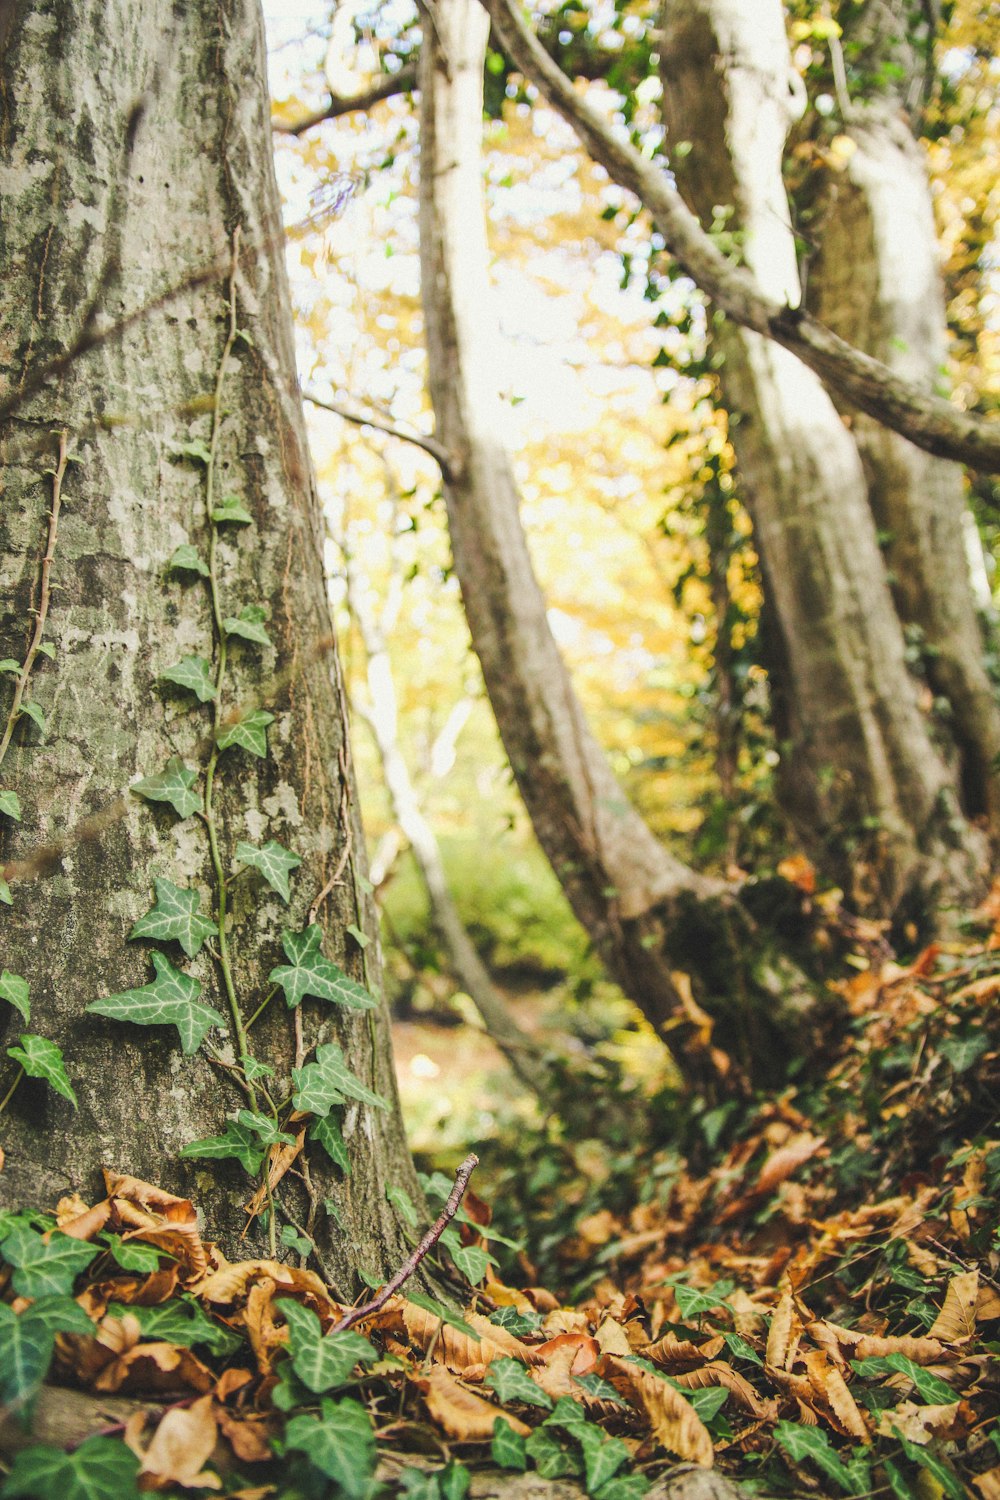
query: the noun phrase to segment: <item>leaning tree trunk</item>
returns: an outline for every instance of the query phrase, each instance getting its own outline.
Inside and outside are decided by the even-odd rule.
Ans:
[[[904,657],[904,636],[888,586],[857,447],[817,376],[781,347],[724,320],[713,334],[723,358],[720,374],[744,495],[751,514],[786,676],[777,686],[787,719],[780,777],[786,805],[803,840],[860,907],[885,914],[942,899],[967,899],[981,880],[982,840],[961,818],[955,778],[933,741]],[[671,142],[689,142],[690,151],[672,153],[679,186],[704,223],[711,223],[714,204],[731,204],[745,262],[765,294],[797,307],[800,289],[781,167],[782,150],[793,113],[792,75],[779,0],[665,0],[661,44],[664,119]]]
[[[920,104],[933,34],[917,38],[913,30],[928,19],[901,0],[873,0],[863,8],[842,7],[847,36],[867,77],[884,80],[853,103],[843,76],[837,101],[845,116],[833,126],[850,142],[850,152],[837,155],[837,167],[818,171],[810,233],[817,245],[807,284],[810,309],[837,333],[929,391],[935,389],[946,361],[946,318],[926,162],[906,120]],[[932,457],[855,409],[847,408],[866,474],[871,506],[883,540],[894,595],[902,621],[921,630],[928,679],[936,696],[946,701],[951,719],[942,732],[953,740],[959,758],[961,803],[966,815],[987,820],[995,844],[1000,833],[1000,705],[983,663],[983,640],[970,577],[967,544],[971,523],[960,467]]]
[[[275,1192],[298,1223],[309,1223],[344,1287],[359,1264],[375,1275],[399,1259],[399,1234],[384,1188],[394,1182],[416,1191],[397,1106],[385,1007],[355,1012],[317,998],[313,987],[293,1013],[280,991],[249,1032],[249,1016],[271,991],[270,969],[314,963],[282,952],[281,931],[301,933],[315,912],[328,956],[378,993],[376,945],[362,952],[346,928],[371,928],[339,672],[321,562],[322,529],[297,392],[282,232],[269,143],[262,26],[256,0],[213,0],[153,9],[137,0],[20,1],[3,7],[0,149],[4,169],[2,387],[17,408],[3,435],[1,655],[22,662],[40,596],[40,557],[53,536],[46,638],[53,657],[36,656],[29,693],[45,713],[45,733],[23,712],[13,732],[0,783],[20,796],[21,820],[0,819],[11,905],[2,909],[4,966],[30,985],[30,1027],[7,1004],[0,1007],[7,1045],[29,1030],[61,1046],[79,1108],[31,1077],[20,1082],[3,1115],[5,1204],[48,1205],[72,1188],[91,1195],[100,1164],[191,1194],[230,1244],[245,1219],[238,1205],[254,1190],[233,1161],[177,1160],[192,1139],[222,1135],[226,1116],[249,1104],[266,1115],[318,1043],[339,1043],[360,1083],[384,1097],[386,1109],[349,1101],[341,1121],[351,1173],[345,1177],[313,1140]],[[174,1025],[142,1027],[86,1009],[89,1003],[148,984],[152,958],[175,988]],[[154,880],[170,882],[201,918],[150,919],[165,941],[129,936],[154,901]],[[193,983],[169,979],[186,971],[220,1024],[187,1056],[177,1042],[192,1017]],[[274,841],[302,860],[268,865],[274,890],[236,849]],[[134,782],[161,774],[174,756],[197,776],[174,776],[175,811],[161,782],[135,795]],[[60,432],[70,448],[57,527],[48,528]],[[250,1053],[276,1077],[235,1071]],[[197,948],[207,926],[215,931],[191,959],[172,937]],[[0,1094],[16,1077],[15,1061],[5,1058]],[[317,1114],[291,1122],[292,1134],[316,1124]],[[262,1247],[254,1227],[242,1253]]]
[[[539,839],[576,913],[614,979],[668,1039],[690,1081],[716,1081],[717,1056],[708,1042],[712,1022],[689,997],[682,970],[694,974],[699,997],[718,1025],[714,1040],[757,1078],[772,1075],[795,1050],[808,995],[777,962],[761,962],[761,940],[720,882],[698,875],[666,851],[628,801],[590,730],[551,631],[520,521],[518,488],[502,437],[504,422],[495,374],[496,321],[488,315],[489,285],[480,164],[483,65],[488,24],[475,0],[442,0],[425,30],[421,58],[421,266],[430,381],[438,438],[449,453],[444,485],[454,557],[472,637],[510,763]]]

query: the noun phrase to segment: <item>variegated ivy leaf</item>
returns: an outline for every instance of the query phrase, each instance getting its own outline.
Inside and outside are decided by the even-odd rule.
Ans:
[[[22,815],[21,805],[17,793],[12,790],[0,790],[0,813],[19,821]]]
[[[307,1455],[310,1465],[332,1480],[345,1500],[365,1500],[371,1492],[376,1460],[376,1451],[371,1419],[365,1407],[350,1399],[335,1402],[325,1397],[321,1401],[319,1416],[297,1414],[286,1425],[284,1439],[286,1449],[302,1451]]]
[[[269,1117],[253,1111],[241,1109],[237,1117],[237,1123],[257,1136],[263,1146],[269,1146],[277,1144],[295,1144],[295,1136],[280,1131],[275,1121]]]
[[[164,878],[154,880],[157,902],[148,912],[137,920],[129,935],[130,939],[145,937],[160,941],[177,940],[188,957],[194,957],[207,939],[216,933],[216,924],[203,915],[200,910],[200,895],[196,890],[181,888]]]
[[[12,1046],[7,1049],[8,1055],[22,1066],[28,1076],[43,1079],[58,1093],[67,1099],[76,1109],[78,1100],[66,1074],[61,1048],[50,1040],[34,1034],[24,1034],[20,1037],[21,1047]]]
[[[248,525],[253,524],[253,518],[238,496],[234,494],[229,494],[221,498],[212,509],[211,518],[216,525],[225,524]]]
[[[187,1055],[194,1053],[211,1027],[225,1025],[224,1017],[213,1008],[198,1002],[197,997],[203,989],[199,981],[174,968],[163,955],[154,951],[151,956],[156,975],[155,979],[144,987],[117,993],[84,1007],[88,1012],[141,1025],[173,1025],[177,1028],[183,1052]]]
[[[21,1015],[26,1024],[30,1022],[29,984],[21,977],[4,968],[0,980],[0,998],[9,1002]]]
[[[310,1138],[318,1143],[325,1151],[334,1164],[340,1167],[346,1175],[350,1175],[351,1167],[348,1153],[339,1124],[328,1114],[324,1117],[317,1117],[313,1119],[308,1132]]]
[[[306,995],[361,1010],[374,1008],[377,1003],[367,990],[346,975],[339,967],[323,956],[320,950],[322,931],[316,923],[298,933],[285,929],[281,941],[290,964],[274,967],[269,976],[270,981],[282,985],[289,1008],[295,1008]]]
[[[47,1241],[35,1231],[23,1226],[17,1226],[7,1235],[0,1246],[0,1257],[15,1270],[12,1280],[13,1290],[22,1296],[37,1299],[46,1296],[71,1295],[75,1279],[100,1252],[100,1247],[55,1231]]]
[[[230,616],[223,620],[223,628],[228,636],[236,636],[251,642],[265,646],[271,645],[271,639],[262,623],[267,619],[267,612],[262,606],[250,604],[244,607],[238,617]]]
[[[45,731],[46,723],[44,714],[38,703],[30,702],[22,702],[18,715],[30,717],[43,735]]]
[[[315,1061],[292,1071],[293,1087],[293,1105],[296,1110],[325,1117],[333,1105],[343,1103],[348,1097],[378,1108],[387,1108],[386,1102],[363,1084],[344,1062],[342,1049],[336,1043],[322,1044],[317,1048]]]
[[[58,1496],[60,1500],[140,1500],[136,1481],[140,1465],[138,1457],[120,1440],[96,1435],[88,1438],[69,1454],[59,1447],[39,1444],[23,1449],[17,1454],[4,1486],[4,1494],[12,1496]]]
[[[160,679],[193,692],[199,701],[203,703],[213,700],[216,696],[216,689],[212,674],[211,662],[199,655],[190,655],[160,673]]]
[[[357,1365],[374,1363],[379,1356],[367,1338],[349,1330],[324,1336],[319,1318],[314,1311],[285,1296],[276,1305],[284,1316],[289,1329],[289,1348],[293,1369],[304,1385],[313,1393],[322,1393],[347,1383]]]
[[[264,1149],[256,1132],[237,1120],[228,1120],[223,1135],[196,1140],[183,1147],[178,1154],[183,1158],[210,1159],[237,1159],[250,1176],[256,1176],[260,1170],[264,1156]]]
[[[272,839],[260,848],[242,841],[237,844],[236,859],[246,866],[256,869],[272,889],[288,904],[290,899],[289,873],[302,864],[301,858],[288,850]]]
[[[203,577],[210,577],[209,569],[194,546],[186,542],[176,548],[167,565],[168,571],[191,572]]]
[[[262,759],[267,757],[266,729],[274,720],[274,715],[264,710],[257,709],[250,713],[219,735],[217,741],[218,749],[223,750],[232,747],[241,748]]]
[[[172,757],[163,772],[140,780],[132,784],[131,791],[147,800],[170,803],[180,818],[186,818],[202,809],[201,797],[192,790],[198,774],[189,768],[177,757]]]

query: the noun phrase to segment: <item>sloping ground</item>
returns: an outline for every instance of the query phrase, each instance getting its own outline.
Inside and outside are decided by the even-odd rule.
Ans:
[[[301,1255],[298,1267],[265,1260],[230,1265],[200,1235],[193,1206],[130,1178],[111,1178],[102,1204],[63,1201],[52,1217],[6,1213],[0,1220],[0,1400],[8,1407],[0,1438],[9,1471],[0,1495],[113,1500],[150,1488],[174,1495],[225,1492],[253,1500],[368,1499],[376,1476],[413,1500],[462,1500],[465,1493],[631,1500],[644,1496],[732,1494],[711,1470],[758,1494],[1000,1498],[1000,1235],[996,1202],[1000,1178],[1000,939],[994,932],[962,948],[929,949],[910,967],[865,968],[843,990],[853,1021],[822,1082],[746,1108],[707,1110],[693,1120],[690,1151],[553,1143],[543,1132],[497,1194],[497,1221],[528,1236],[512,1249],[473,1193],[423,1265],[454,1288],[457,1273],[478,1285],[462,1317],[409,1282],[397,1295],[357,1318],[317,1272],[309,1239],[282,1236]],[[416,1242],[422,1227],[405,1195],[386,1189]],[[432,1203],[451,1192],[451,1180],[435,1173],[425,1184]]]

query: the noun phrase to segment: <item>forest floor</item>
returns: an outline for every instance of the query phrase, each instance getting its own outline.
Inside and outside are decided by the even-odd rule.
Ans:
[[[104,1204],[64,1201],[53,1216],[8,1215],[0,1233],[0,1399],[9,1409],[0,1437],[8,1471],[0,1495],[115,1500],[150,1489],[171,1495],[224,1492],[248,1500],[367,1500],[381,1483],[413,1500],[461,1500],[469,1492],[619,1500],[735,1492],[709,1478],[718,1474],[755,1496],[835,1495],[1000,1500],[1000,902],[964,942],[926,948],[912,963],[867,962],[839,987],[848,1019],[822,1073],[766,1098],[672,1112],[665,1092],[641,1103],[655,1124],[591,1140],[569,1139],[554,1116],[525,1128],[472,1090],[461,1108],[490,1117],[482,1173],[427,1263],[447,1289],[467,1277],[464,1311],[409,1284],[348,1330],[335,1327],[351,1314],[322,1282],[305,1243],[297,1266],[262,1260],[229,1265],[198,1233],[193,1206],[131,1179],[111,1180]],[[474,1080],[473,1055],[490,1072],[490,1048],[479,1038],[456,1060],[455,1034],[438,1053],[433,1029],[400,1030],[401,1078],[432,1088],[428,1139],[453,1066]],[[423,1227],[414,1206],[395,1188],[388,1194],[415,1242]],[[423,1176],[433,1211],[452,1191],[451,1170]]]

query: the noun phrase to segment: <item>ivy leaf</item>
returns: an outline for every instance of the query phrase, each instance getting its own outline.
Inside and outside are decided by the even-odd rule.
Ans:
[[[263,760],[267,755],[266,727],[274,721],[274,715],[264,710],[256,709],[224,731],[217,738],[218,749],[223,750],[233,747],[241,748]]]
[[[211,519],[217,525],[225,524],[246,525],[253,525],[253,517],[245,507],[238,495],[230,494],[222,497],[215,505],[211,513]]]
[[[494,1462],[501,1468],[524,1472],[527,1468],[527,1457],[524,1437],[516,1432],[503,1417],[498,1417],[494,1420],[491,1454]]]
[[[44,735],[46,724],[44,713],[38,704],[32,701],[22,703],[19,710],[19,716],[26,716],[32,719],[42,734]]]
[[[183,1147],[178,1154],[181,1158],[212,1159],[234,1158],[239,1161],[249,1175],[254,1177],[260,1171],[264,1155],[264,1151],[255,1132],[236,1120],[228,1120],[223,1135],[199,1139]]]
[[[260,645],[269,646],[273,643],[262,623],[267,619],[267,612],[262,606],[250,604],[244,607],[238,617],[229,616],[223,620],[223,628],[229,637],[235,636]]]
[[[596,1500],[642,1500],[650,1488],[650,1481],[640,1474],[619,1475],[603,1484],[596,1494]]]
[[[459,1272],[474,1284],[482,1280],[491,1265],[495,1263],[495,1258],[487,1251],[477,1246],[463,1245],[457,1230],[450,1226],[440,1237],[440,1242],[447,1250]]]
[[[481,1335],[468,1323],[444,1304],[411,1286],[407,1290],[407,1300],[431,1314],[443,1322],[459,1330],[477,1344],[481,1343]],[[378,1287],[381,1283],[375,1282],[372,1287]]]
[[[26,1024],[30,1022],[30,1011],[29,988],[28,984],[22,977],[4,969],[0,977],[0,998],[9,1002],[21,1015]]]
[[[31,1316],[31,1308],[17,1316],[7,1303],[0,1303],[0,1408],[22,1404],[26,1407],[44,1379],[54,1352],[55,1335],[45,1322]]]
[[[53,643],[48,641],[42,640],[37,647],[37,653],[45,656],[50,659],[54,659],[56,654],[56,649]]]
[[[275,1121],[267,1116],[242,1108],[237,1115],[237,1124],[256,1135],[263,1146],[268,1147],[277,1144],[295,1144],[295,1136],[280,1131]]]
[[[12,790],[0,790],[0,812],[17,821],[21,821],[22,811],[20,801],[17,793]]]
[[[300,1233],[292,1224],[285,1224],[282,1228],[280,1236],[281,1243],[301,1256],[307,1257],[315,1251],[315,1243],[304,1234]]]
[[[160,680],[179,686],[194,693],[200,703],[204,703],[214,700],[217,694],[212,675],[211,662],[199,655],[191,655],[185,657],[179,662],[160,673]]]
[[[241,1060],[244,1072],[248,1081],[255,1082],[275,1075],[275,1069],[270,1065],[262,1062],[251,1056],[244,1056]]]
[[[375,1467],[376,1453],[370,1418],[364,1407],[350,1398],[337,1402],[323,1398],[319,1418],[298,1414],[285,1426],[285,1448],[304,1452],[312,1466],[337,1484],[348,1500],[367,1500]]]
[[[345,930],[354,940],[362,950],[366,949],[372,940],[355,924],[349,924]]]
[[[374,1363],[379,1356],[367,1338],[348,1330],[332,1335],[323,1335],[320,1320],[312,1310],[289,1298],[283,1298],[278,1305],[289,1327],[291,1360],[294,1371],[305,1386],[314,1393],[324,1393],[347,1382],[357,1365]]]
[[[256,869],[272,889],[288,904],[290,900],[289,873],[301,865],[301,858],[272,839],[261,848],[242,841],[237,844],[236,859],[246,866]]]
[[[539,1474],[546,1479],[558,1478],[579,1469],[577,1461],[543,1428],[536,1428],[526,1440],[525,1447],[527,1455],[533,1459]]]
[[[808,1457],[846,1494],[851,1495],[856,1493],[853,1476],[838,1456],[825,1432],[817,1427],[805,1427],[789,1421],[779,1421],[774,1430],[774,1437],[796,1464]]]
[[[574,1383],[582,1388],[591,1396],[612,1405],[627,1408],[628,1403],[624,1401],[614,1386],[610,1382],[595,1374],[570,1376]],[[496,1321],[494,1317],[490,1321]]]
[[[899,1352],[884,1356],[877,1356],[851,1362],[851,1366],[857,1374],[867,1377],[885,1376],[900,1372],[909,1379],[921,1397],[930,1404],[948,1404],[957,1399],[955,1391],[942,1379]]]
[[[35,1300],[21,1317],[29,1316],[32,1321],[37,1321],[53,1333],[66,1332],[93,1337],[95,1330],[94,1322],[71,1295],[46,1295]]]
[[[294,1087],[293,1102],[294,1109],[324,1117],[333,1105],[343,1103],[347,1097],[383,1110],[388,1107],[382,1098],[367,1088],[345,1064],[342,1049],[336,1043],[322,1044],[317,1048],[315,1061],[291,1072]]]
[[[22,1066],[28,1076],[42,1079],[76,1108],[79,1103],[66,1073],[62,1051],[58,1045],[47,1039],[35,1034],[22,1034],[20,1038],[21,1047],[12,1046],[7,1048],[8,1055]]]
[[[120,992],[85,1006],[87,1012],[144,1025],[173,1025],[177,1028],[184,1055],[190,1055],[195,1052],[211,1027],[226,1025],[224,1019],[217,1010],[196,1001],[202,987],[199,981],[174,968],[162,954],[154,951],[151,956],[156,975],[155,980],[140,988]]]
[[[519,1361],[512,1358],[505,1358],[490,1362],[483,1382],[495,1391],[502,1406],[515,1401],[549,1410],[553,1408],[553,1400],[529,1376]]]
[[[191,572],[203,577],[210,577],[210,571],[195,547],[188,543],[177,546],[167,565],[168,571]]]
[[[978,1032],[972,1035],[947,1038],[940,1043],[939,1050],[949,1063],[956,1074],[961,1074],[977,1062],[985,1053],[990,1045],[990,1039],[986,1032]]]
[[[535,1331],[541,1326],[542,1316],[534,1312],[523,1314],[511,1305],[499,1308],[489,1315],[489,1321],[497,1326],[506,1329],[519,1338]],[[583,1377],[576,1377],[578,1383],[582,1383]]]
[[[22,664],[13,658],[5,658],[0,661],[0,672],[12,673],[18,676],[22,669]]]
[[[588,1495],[594,1496],[607,1481],[611,1479],[629,1458],[629,1450],[620,1438],[606,1436],[597,1426],[587,1425],[582,1427],[574,1434],[580,1443],[583,1453],[585,1473],[585,1485]]]
[[[4,880],[0,878],[0,903],[8,905],[13,905],[13,897],[8,883]]]
[[[281,941],[290,964],[273,968],[268,979],[283,988],[288,1006],[294,1009],[306,995],[360,1010],[373,1009],[377,1003],[368,991],[351,979],[336,965],[324,957],[320,951],[322,933],[319,925],[313,924],[300,933],[284,930]]]
[[[185,818],[202,809],[201,798],[192,789],[198,773],[185,766],[178,757],[172,757],[163,772],[131,784],[131,791],[147,800],[165,802],[171,804],[180,818]]]
[[[895,1435],[898,1439],[906,1457],[930,1474],[937,1482],[942,1492],[953,1500],[965,1500],[969,1492],[947,1463],[929,1450],[905,1437],[898,1428],[894,1428]]]
[[[154,882],[156,897],[155,905],[136,921],[129,935],[130,939],[145,937],[160,941],[177,940],[188,958],[193,958],[199,951],[206,939],[216,934],[216,924],[199,912],[200,896],[196,890],[181,888],[164,878],[156,878]]]
[[[310,1139],[314,1140],[324,1149],[331,1160],[344,1171],[345,1175],[350,1175],[350,1158],[339,1125],[328,1115],[313,1120],[308,1132]]]
[[[0,1245],[0,1257],[15,1269],[12,1279],[13,1288],[20,1295],[34,1299],[49,1296],[70,1295],[76,1277],[100,1253],[97,1247],[54,1230],[48,1242],[34,1231],[19,1224],[8,1234]]]
[[[122,1441],[93,1435],[69,1454],[59,1448],[41,1445],[33,1446],[18,1453],[0,1492],[4,1497],[29,1496],[41,1500],[51,1500],[55,1495],[61,1500],[136,1500],[139,1494],[136,1484],[140,1461]]]
[[[227,1357],[243,1346],[240,1337],[207,1315],[199,1303],[188,1295],[161,1304],[151,1306],[108,1304],[108,1314],[116,1318],[128,1314],[136,1317],[143,1335],[153,1340],[161,1340],[186,1347],[203,1346],[218,1357]]]
[[[211,452],[204,440],[199,437],[183,443],[173,443],[169,445],[173,453],[178,456],[190,458],[207,466],[211,461]]]
[[[385,1195],[387,1199],[410,1227],[416,1227],[418,1220],[417,1211],[409,1195],[404,1189],[388,1184],[385,1189]]]
[[[154,1246],[137,1241],[127,1241],[111,1233],[100,1236],[118,1266],[123,1270],[144,1273],[152,1273],[158,1271],[160,1264],[160,1253]]]

